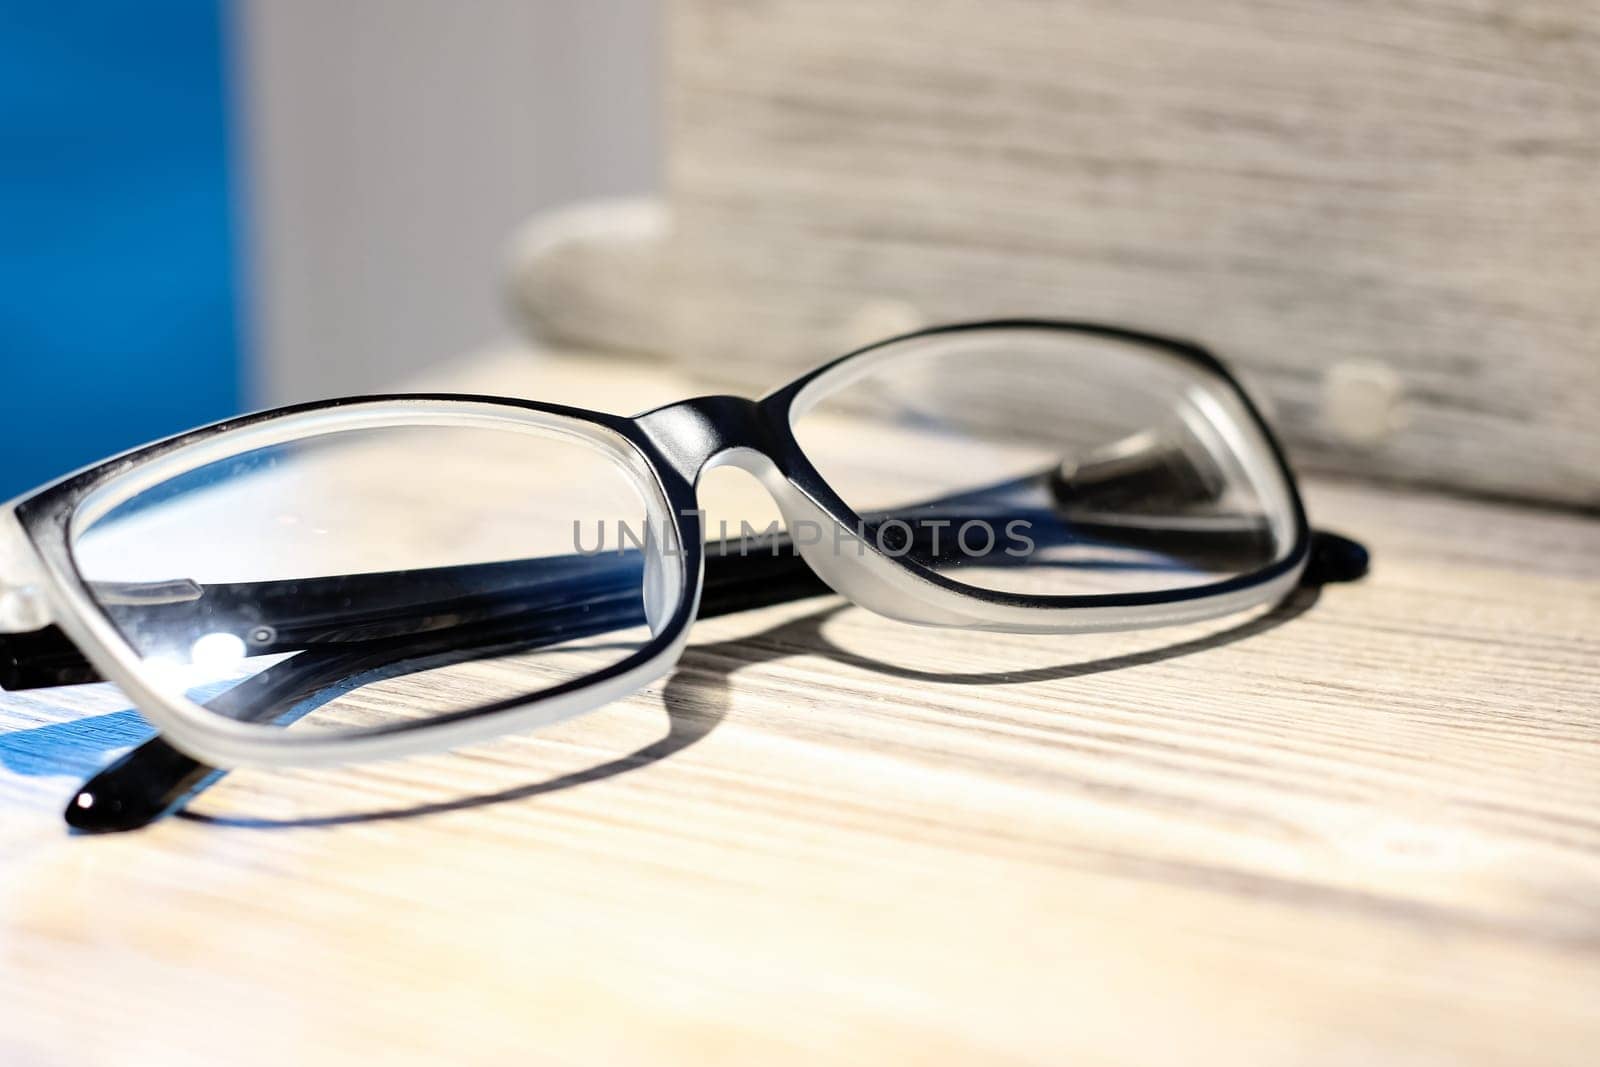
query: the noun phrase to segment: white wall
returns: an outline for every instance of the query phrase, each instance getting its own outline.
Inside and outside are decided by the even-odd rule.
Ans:
[[[659,17],[655,0],[240,0],[235,34],[248,230],[247,288],[253,324],[256,404],[384,389],[411,371],[512,332],[502,308],[501,261],[504,240],[518,222],[536,210],[582,197],[649,191],[658,185]]]

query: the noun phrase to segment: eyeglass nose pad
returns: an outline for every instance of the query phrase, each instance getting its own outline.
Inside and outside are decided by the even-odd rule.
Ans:
[[[644,558],[642,598],[645,616],[653,637],[659,635],[671,616],[672,591],[669,586],[664,552],[652,526],[648,527],[643,552]]]

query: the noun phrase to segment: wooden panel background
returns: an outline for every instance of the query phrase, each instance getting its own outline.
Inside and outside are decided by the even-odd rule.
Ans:
[[[1600,505],[1600,10],[1595,0],[1411,0],[1215,0],[995,0],[981,5],[937,0],[672,0],[670,20],[668,319],[670,346],[721,378],[760,388],[849,344],[916,323],[1014,312],[1105,318],[1196,337],[1219,349],[1272,398],[1303,465],[1589,506]]]

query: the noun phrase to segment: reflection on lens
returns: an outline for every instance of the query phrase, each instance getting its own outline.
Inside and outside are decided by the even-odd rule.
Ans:
[[[453,713],[530,694],[604,671],[644,647],[674,609],[679,592],[678,562],[664,550],[659,506],[641,478],[588,436],[564,431],[561,419],[543,416],[537,432],[476,426],[359,424],[222,454],[182,451],[162,461],[162,473],[121,491],[115,482],[85,505],[73,523],[72,552],[90,593],[139,658],[146,678],[169,693],[187,692],[223,716],[342,732]]]
[[[1036,595],[1169,593],[1251,573],[1284,557],[1292,548],[1294,526],[1290,492],[1264,438],[1226,383],[1214,372],[1151,345],[1042,327],[998,327],[910,337],[860,355],[811,383],[793,407],[795,437],[820,474],[863,520],[863,533],[879,549],[980,590]]]

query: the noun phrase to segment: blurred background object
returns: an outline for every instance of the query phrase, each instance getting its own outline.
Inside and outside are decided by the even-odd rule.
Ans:
[[[667,155],[671,211],[672,346],[723,380],[762,387],[831,354],[866,308],[892,303],[927,321],[1022,314],[1113,320],[1201,340],[1243,371],[1269,400],[1303,467],[1535,500],[1600,507],[1600,195],[1600,3],[1540,0],[1508,5],[1449,0],[1400,5],[1251,0],[952,4],[907,0],[793,0],[755,5],[685,0],[670,5]]]
[[[1600,506],[1600,200],[1591,193],[1600,146],[1600,3],[1538,0],[1505,9],[1452,0],[1403,7],[1225,0],[1216,3],[999,0],[983,8],[905,0],[674,1],[186,0],[133,15],[106,1],[59,9],[4,1],[4,296],[0,492],[15,492],[76,464],[236,409],[404,386],[421,369],[526,327],[548,339],[665,354],[730,387],[756,392],[844,349],[920,323],[1023,314],[1105,319],[1201,339],[1239,368],[1271,407],[1303,467],[1583,507]],[[510,288],[522,318],[513,324],[501,307]]]
[[[248,76],[243,100],[250,140],[254,241],[259,269],[260,400],[275,403],[391,387],[418,368],[466,352],[510,331],[504,309],[504,249],[514,228],[531,214],[572,200],[654,190],[660,165],[657,1],[477,0],[468,5],[436,0],[239,0],[239,41]]]
[[[659,18],[654,0],[583,4],[552,0],[479,0],[468,6],[433,0],[186,0],[149,6],[94,2],[54,5],[0,0],[0,373],[0,499],[121,449],[250,407],[390,388],[416,370],[505,335],[503,250],[511,230],[532,212],[581,197],[651,191],[658,181]]]
[[[0,449],[0,499],[142,441],[233,413],[241,401],[240,337],[226,90],[225,33],[220,7],[210,0],[143,5],[108,3],[44,4],[7,0],[0,4]]]

